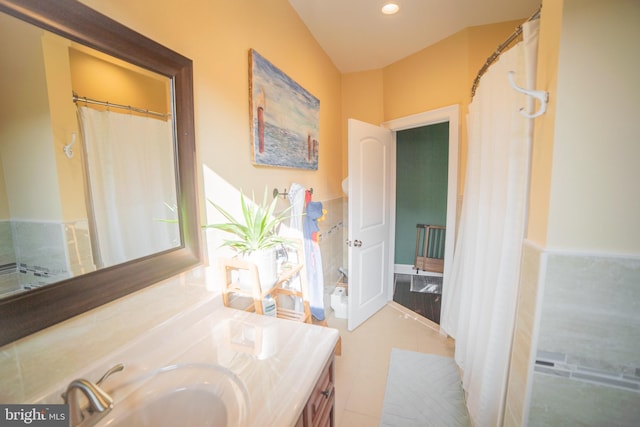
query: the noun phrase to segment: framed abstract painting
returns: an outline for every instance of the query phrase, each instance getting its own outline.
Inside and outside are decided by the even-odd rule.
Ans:
[[[318,169],[319,139],[319,100],[259,54],[252,48],[249,52],[249,71],[250,115],[252,143],[252,159],[254,164],[258,165],[316,170]]]

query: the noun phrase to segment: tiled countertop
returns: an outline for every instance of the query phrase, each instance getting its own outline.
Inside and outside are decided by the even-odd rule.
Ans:
[[[79,377],[95,380],[114,364],[125,364],[125,370],[115,374],[103,383],[105,391],[110,392],[128,379],[172,364],[189,363],[206,363],[222,367],[235,375],[245,387],[248,399],[247,426],[294,425],[338,339],[338,330],[248,313],[224,307],[220,295],[205,269],[197,269],[160,283],[135,294],[92,311],[0,348],[0,375],[3,379],[0,389],[0,403],[61,403],[60,394],[69,382]]]

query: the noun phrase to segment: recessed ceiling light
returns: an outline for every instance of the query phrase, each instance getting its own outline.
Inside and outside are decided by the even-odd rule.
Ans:
[[[393,2],[388,2],[383,5],[381,9],[382,13],[385,14],[390,15],[394,14],[398,12],[400,7],[397,3]]]

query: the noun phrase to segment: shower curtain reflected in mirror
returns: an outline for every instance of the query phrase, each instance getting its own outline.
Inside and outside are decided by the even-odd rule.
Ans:
[[[105,268],[181,245],[178,220],[174,158],[173,129],[171,120],[166,121],[148,117],[98,110],[80,105],[78,111],[84,143],[88,186],[88,197],[94,257],[97,267]]]

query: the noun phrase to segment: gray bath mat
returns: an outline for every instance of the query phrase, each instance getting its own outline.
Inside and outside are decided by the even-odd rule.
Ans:
[[[457,366],[452,358],[420,353],[393,348],[391,355],[380,426],[407,427],[418,427],[471,426]]]

